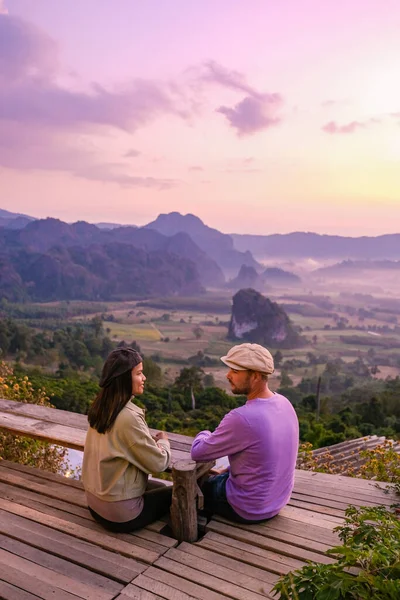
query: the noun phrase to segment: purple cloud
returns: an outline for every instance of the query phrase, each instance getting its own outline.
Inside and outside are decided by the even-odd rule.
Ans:
[[[217,110],[218,113],[224,114],[232,127],[236,129],[238,135],[241,136],[249,135],[277,125],[281,122],[281,118],[279,117],[278,113],[283,104],[283,100],[279,94],[265,94],[258,97],[247,96],[233,107],[220,106]]]
[[[109,126],[131,132],[151,121],[161,114],[170,113],[182,118],[188,118],[189,112],[184,104],[182,94],[174,85],[136,78],[122,89],[107,89],[97,82],[92,83],[87,92],[78,91],[61,86],[56,80],[60,72],[57,59],[58,50],[56,42],[44,33],[21,19],[0,13],[0,77],[3,84],[0,88],[0,119],[45,125],[49,127],[61,128],[103,126]]]
[[[338,125],[335,121],[331,121],[326,124],[322,127],[322,130],[330,134],[350,134],[354,133],[360,129],[364,129],[374,124],[378,124],[382,121],[377,118],[371,118],[364,121],[353,121],[344,125]]]
[[[0,82],[11,84],[25,77],[35,78],[39,81],[46,79],[56,72],[58,61],[58,51],[57,44],[46,34],[20,18],[9,16],[0,3]]]
[[[185,120],[190,114],[183,92],[172,84],[135,78],[121,89],[107,89],[98,83],[92,83],[87,92],[73,89],[59,83],[62,72],[58,62],[58,44],[42,31],[21,19],[11,16],[0,10],[0,165],[10,168],[25,169],[61,170],[89,179],[115,182],[125,186],[138,186],[166,189],[178,183],[173,180],[134,176],[112,166],[99,168],[99,157],[80,133],[97,133],[105,128],[114,128],[132,133],[163,114],[171,114]],[[126,156],[131,158],[140,155],[138,151],[131,149]]]
[[[201,81],[210,82],[232,90],[246,94],[244,98],[233,107],[221,106],[215,110],[226,117],[231,127],[234,128],[239,136],[243,136],[250,135],[277,125],[281,122],[282,118],[278,114],[283,105],[283,99],[281,95],[277,93],[261,93],[249,84],[248,84],[244,75],[236,71],[228,70],[214,61],[210,61],[203,66],[203,71],[201,75]]]
[[[194,172],[201,172],[205,170],[200,166],[195,165],[190,167],[189,166],[189,171]]]
[[[322,126],[322,130],[330,134],[343,134],[354,133],[358,129],[366,126],[357,121],[353,121],[345,125],[338,126],[336,122],[332,121]]]
[[[224,87],[226,87],[236,91],[240,91],[252,96],[258,95],[258,92],[246,82],[245,76],[239,72],[227,69],[221,65],[214,61],[208,61],[203,65],[204,69],[200,77],[203,81],[208,82],[216,83]]]
[[[0,119],[39,124],[59,128],[109,126],[125,131],[133,132],[162,114],[169,113],[184,117],[183,111],[177,109],[173,100],[158,83],[139,80],[133,81],[127,89],[120,91],[109,91],[98,84],[92,84],[89,93],[73,91],[63,88],[52,82],[45,84],[31,79],[15,86],[7,86],[0,91]]]

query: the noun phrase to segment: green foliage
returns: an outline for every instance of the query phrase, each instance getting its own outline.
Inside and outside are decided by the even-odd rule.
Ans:
[[[202,369],[195,366],[187,368],[183,368],[180,372],[179,376],[175,379],[174,386],[177,390],[184,392],[192,390],[195,392],[201,391],[203,388],[203,379],[204,373]]]
[[[89,314],[96,312],[105,312],[107,309],[107,305],[93,302],[77,302],[63,301],[56,304],[18,303],[12,303],[3,298],[0,302],[0,314],[15,319],[24,319],[47,320],[51,319],[56,320],[61,323],[68,319],[78,316]]]
[[[57,447],[49,443],[35,440],[5,432],[0,430],[0,458],[58,473],[65,471],[68,467],[64,460],[66,452],[64,448]],[[15,374],[13,370],[3,362],[0,361],[0,397],[16,401],[50,407],[51,405],[44,389],[35,387],[29,380],[27,376],[21,377]]]
[[[10,357],[42,366],[46,366],[58,361],[75,369],[87,370],[92,369],[99,375],[103,361],[115,345],[108,336],[104,335],[103,324],[100,317],[96,317],[85,323],[76,323],[55,329],[38,332],[34,329],[9,318],[0,320],[0,354],[3,358]]]
[[[283,370],[282,370],[281,374],[280,381],[282,387],[289,387],[293,385],[293,381],[292,380],[288,374],[287,371]]]
[[[357,508],[352,506],[347,509],[344,525],[337,528],[342,545],[331,549],[329,553],[338,560],[333,564],[328,565],[311,562],[301,569],[283,576],[274,587],[274,592],[282,600],[371,600],[398,600],[400,596],[400,520],[385,507],[365,507]]]
[[[211,313],[226,314],[230,313],[231,308],[231,304],[230,300],[224,297],[219,298],[215,296],[199,297],[201,296],[191,297],[179,297],[175,296],[171,298],[165,297],[144,301],[137,304],[138,307],[149,307],[167,310],[184,310]]]
[[[394,484],[396,490],[400,495],[400,455],[395,450],[393,446],[393,442],[389,440],[385,440],[385,442],[371,450],[364,450],[360,452],[361,458],[365,459],[365,463],[361,467],[361,473],[364,478],[373,479],[384,482],[388,482]]]

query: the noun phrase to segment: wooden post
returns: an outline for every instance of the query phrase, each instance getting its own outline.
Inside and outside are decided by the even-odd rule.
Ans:
[[[195,542],[198,537],[196,500],[197,492],[196,462],[191,460],[180,460],[175,462],[172,468],[173,488],[171,510],[170,512],[173,535],[178,541]]]

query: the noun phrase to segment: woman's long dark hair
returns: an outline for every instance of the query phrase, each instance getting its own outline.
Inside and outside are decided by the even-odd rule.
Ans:
[[[100,433],[105,433],[111,429],[118,415],[130,399],[132,395],[132,377],[131,370],[129,370],[113,379],[108,386],[101,389],[95,399],[88,412],[88,419],[90,426]]]

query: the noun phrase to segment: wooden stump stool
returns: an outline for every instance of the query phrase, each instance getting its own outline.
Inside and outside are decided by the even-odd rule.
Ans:
[[[171,510],[171,519],[172,529],[174,536],[179,541],[193,542],[197,540],[198,535],[197,526],[197,509],[196,505],[197,491],[196,462],[191,460],[181,460],[174,463],[172,468],[173,488]]]

